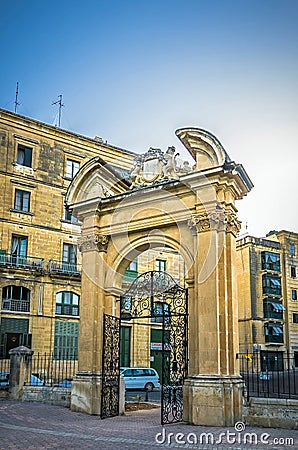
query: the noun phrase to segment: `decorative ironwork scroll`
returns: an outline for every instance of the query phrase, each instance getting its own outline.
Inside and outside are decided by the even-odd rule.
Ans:
[[[120,370],[120,319],[106,314],[104,316],[103,349],[102,372],[102,385],[101,408],[101,417],[102,419],[119,415],[119,392]]]
[[[182,396],[183,383],[187,373],[187,315],[175,315],[171,317],[171,321],[164,320],[163,325],[162,365],[162,382],[161,403],[162,407],[161,416],[161,423],[164,424],[179,422],[183,421],[183,394]]]
[[[140,275],[139,277],[135,279],[129,288],[121,298],[121,313],[130,313],[131,318],[148,317],[153,317],[157,315],[154,306],[155,302],[160,302],[171,305],[170,306],[171,315],[179,315],[187,314],[186,289],[182,288],[170,275],[165,272],[154,271],[150,271]]]

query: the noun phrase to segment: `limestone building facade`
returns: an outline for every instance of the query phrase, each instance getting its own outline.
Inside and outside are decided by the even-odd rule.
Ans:
[[[10,349],[24,344],[38,353],[53,353],[56,358],[77,358],[80,315],[81,277],[81,255],[78,245],[81,228],[80,222],[66,210],[64,203],[66,191],[73,177],[84,164],[95,157],[99,157],[125,178],[133,167],[134,153],[103,142],[101,138],[92,139],[0,109],[0,137],[1,141],[0,182],[2,197],[1,219],[0,276],[1,307],[0,312],[0,358],[8,358]],[[121,365],[150,364],[160,372],[160,357],[161,328],[159,323],[139,328],[126,322],[122,328]],[[185,267],[181,256],[162,247],[158,250],[150,250],[140,255],[128,268],[123,281],[123,291],[140,274],[153,269],[170,272],[177,282],[183,283]],[[98,184],[98,196],[103,195]],[[88,195],[94,195],[87,187]],[[137,351],[141,344],[142,352]]]
[[[77,357],[77,345],[79,329],[81,281],[81,257],[78,248],[78,238],[80,234],[80,223],[65,209],[64,202],[66,191],[73,177],[86,162],[95,157],[103,160],[108,170],[116,173],[124,179],[131,166],[135,155],[131,152],[111,145],[97,137],[92,139],[16,114],[0,109],[0,184],[1,188],[0,277],[1,306],[0,313],[0,358],[7,358],[9,350],[20,345],[26,345],[36,352],[54,353],[54,357]],[[99,189],[97,196],[102,195]]]
[[[298,283],[296,270],[298,261],[297,253],[298,249],[298,234],[284,230],[271,232],[264,238],[259,238],[248,235],[237,240],[237,279],[239,306],[239,330],[240,352],[259,355],[262,370],[282,369],[286,363],[288,356],[291,365],[298,368],[298,306],[297,299]]]

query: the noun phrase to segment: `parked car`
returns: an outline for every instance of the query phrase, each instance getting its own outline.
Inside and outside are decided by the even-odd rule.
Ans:
[[[56,387],[71,388],[72,384],[72,380],[71,378],[67,378],[56,384],[53,386]]]
[[[126,389],[143,389],[148,391],[152,391],[155,387],[156,388],[160,389],[160,385],[159,378],[158,374],[155,369],[151,368],[133,367],[135,368],[120,368],[120,374],[124,377],[125,385]]]
[[[10,373],[8,372],[1,372],[0,375],[0,386],[8,386],[9,384],[9,379]],[[31,374],[30,379],[30,385],[35,386],[43,386],[44,384],[44,382],[34,375]]]

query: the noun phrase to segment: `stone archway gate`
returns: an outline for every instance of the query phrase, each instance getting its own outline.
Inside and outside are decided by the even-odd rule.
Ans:
[[[88,161],[80,170],[71,183],[66,198],[67,206],[82,223],[82,236],[80,242],[80,250],[82,254],[82,286],[80,307],[79,370],[72,386],[71,409],[101,415],[103,331],[105,314],[120,317],[120,300],[123,274],[131,261],[148,248],[168,248],[180,253],[185,261],[189,308],[189,371],[183,386],[184,420],[194,424],[225,426],[231,426],[242,417],[242,395],[243,385],[236,356],[238,349],[238,316],[235,271],[236,236],[240,228],[237,218],[235,202],[250,192],[252,184],[243,167],[232,161],[217,138],[205,130],[194,128],[186,128],[175,131],[177,136],[193,158],[195,167],[185,164],[179,168],[176,163],[174,147],[170,147],[165,153],[157,149],[150,149],[147,153],[137,156],[131,174],[132,184],[99,158]]]

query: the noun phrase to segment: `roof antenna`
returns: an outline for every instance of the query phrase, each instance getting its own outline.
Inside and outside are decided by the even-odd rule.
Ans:
[[[15,104],[14,111],[16,114],[17,112],[17,107],[21,104],[18,101],[18,95],[19,91],[18,89],[19,85],[18,81],[16,84],[16,92],[14,106]]]
[[[52,105],[58,104],[59,105],[58,116],[58,127],[60,128],[61,121],[61,117],[62,107],[65,105],[62,102],[62,95],[60,95],[58,96],[59,100],[56,100],[58,101],[52,103]]]

